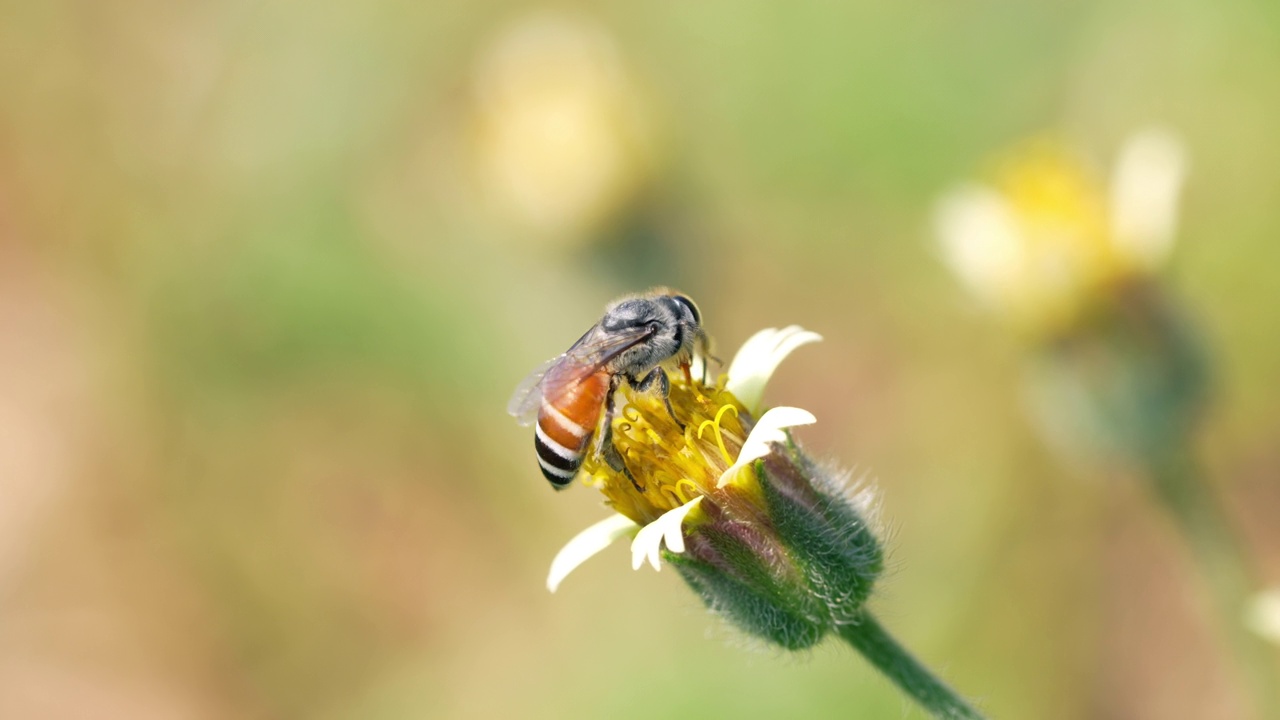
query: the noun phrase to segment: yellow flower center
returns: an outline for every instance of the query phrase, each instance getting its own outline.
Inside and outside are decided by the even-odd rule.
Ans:
[[[648,524],[663,514],[696,498],[714,492],[720,476],[739,455],[753,421],[747,409],[730,393],[724,389],[725,377],[721,376],[714,385],[704,385],[697,379],[688,382],[681,372],[671,372],[670,402],[675,414],[674,419],[657,391],[637,392],[625,383],[620,393],[619,408],[613,422],[613,441],[632,476],[614,470],[597,454],[589,455],[583,466],[588,482],[603,493],[611,508],[642,525]]]
[[[1112,239],[1108,206],[1103,193],[1103,181],[1060,143],[1043,137],[1018,148],[996,165],[995,183],[1010,202],[1025,242],[1023,272],[1011,288],[1010,307],[1034,327],[1044,329],[1068,325],[1101,289],[1133,270]]]

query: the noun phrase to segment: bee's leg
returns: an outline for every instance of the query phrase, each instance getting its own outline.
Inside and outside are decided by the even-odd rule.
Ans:
[[[684,430],[685,426],[676,416],[670,401],[670,380],[664,371],[660,368],[655,368],[641,380],[629,379],[632,385],[638,392],[647,392],[655,383],[659,385],[659,390],[669,414],[679,427]]]
[[[625,475],[630,481],[637,491],[644,492],[625,463],[624,459],[613,443],[613,435],[612,422],[616,413],[615,392],[621,383],[623,377],[615,375],[611,378],[606,402],[601,441],[599,452],[610,468]]]
[[[644,490],[639,484],[630,471],[620,453],[612,443],[610,436],[602,449],[602,454],[605,461],[615,472],[619,472],[626,476],[636,490],[640,492]]]

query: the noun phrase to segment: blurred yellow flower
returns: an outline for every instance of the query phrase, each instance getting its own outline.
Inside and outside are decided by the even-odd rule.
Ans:
[[[1246,625],[1260,636],[1280,645],[1280,586],[1257,594],[1253,599],[1246,613]]]
[[[649,126],[639,92],[627,74],[614,41],[605,29],[575,15],[546,12],[520,19],[496,37],[477,65],[473,83],[475,156],[481,185],[504,212],[549,240],[560,242],[579,237],[613,214],[641,189],[649,173]]]
[[[1132,136],[1123,146],[1108,185],[1062,143],[1045,137],[1030,141],[997,161],[991,185],[974,184],[951,191],[939,204],[936,215],[937,230],[947,263],[979,299],[1006,316],[1020,329],[1033,334],[1051,334],[1071,324],[1091,304],[1125,281],[1150,275],[1162,265],[1171,248],[1176,227],[1178,200],[1187,161],[1180,141],[1167,130],[1149,129]]]

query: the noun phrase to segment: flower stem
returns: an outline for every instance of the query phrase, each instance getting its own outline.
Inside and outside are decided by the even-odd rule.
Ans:
[[[923,665],[892,637],[873,615],[863,612],[858,623],[840,625],[838,630],[842,638],[860,653],[905,693],[936,718],[968,720],[983,720],[983,716],[952,689]]]
[[[1173,517],[1205,579],[1220,620],[1221,629],[1239,669],[1249,681],[1260,717],[1280,717],[1280,687],[1271,648],[1248,630],[1243,621],[1246,604],[1257,586],[1242,545],[1232,528],[1224,509],[1208,485],[1196,461],[1185,452],[1174,452],[1152,460],[1149,468],[1158,497]]]

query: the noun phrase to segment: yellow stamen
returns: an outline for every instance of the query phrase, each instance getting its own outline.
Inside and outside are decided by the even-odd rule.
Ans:
[[[683,478],[675,484],[675,491],[680,498],[682,504],[688,502],[694,498],[702,494],[701,490],[690,479]],[[686,488],[689,490],[688,494],[682,491]]]
[[[720,424],[724,413],[728,410],[732,410],[735,416],[738,417],[738,411],[734,406],[727,404],[719,409],[714,419],[705,421],[699,426],[698,433],[698,438],[701,439],[703,431],[707,425],[711,425],[715,434],[716,441],[722,455],[726,463],[732,464],[733,460],[725,446]]]
[[[675,507],[682,505],[688,501],[680,494],[678,485],[660,484],[659,491],[665,499]]]
[[[724,391],[722,378],[714,385],[703,385],[697,376],[687,381],[680,373],[672,373],[669,399],[675,418],[657,393],[637,392],[625,385],[621,392],[625,401],[613,422],[613,442],[628,472],[613,470],[598,452],[590,454],[583,465],[589,483],[605,495],[607,503],[618,512],[643,525],[653,521],[664,513],[717,490],[716,481],[741,450],[751,421],[750,415],[731,393]]]

